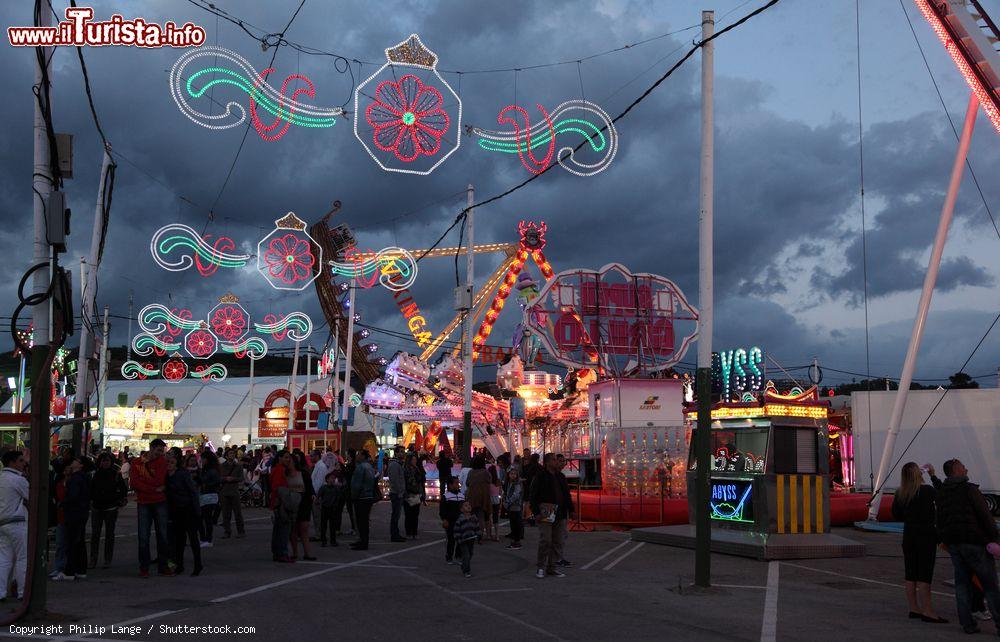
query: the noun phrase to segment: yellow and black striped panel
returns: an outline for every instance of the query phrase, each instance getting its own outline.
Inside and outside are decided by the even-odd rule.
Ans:
[[[776,503],[775,520],[777,533],[822,533],[826,530],[828,518],[826,511],[826,478],[821,475],[797,474],[776,474]]]

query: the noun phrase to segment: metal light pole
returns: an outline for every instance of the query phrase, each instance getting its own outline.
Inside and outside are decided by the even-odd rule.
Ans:
[[[288,385],[289,395],[289,409],[287,427],[288,431],[295,429],[295,409],[296,383],[298,363],[300,347],[300,341],[296,341],[295,346],[293,359],[292,370]]]
[[[694,445],[696,458],[695,518],[696,536],[695,563],[695,586],[708,587],[711,582],[711,528],[709,512],[710,490],[709,486],[711,415],[711,379],[713,320],[713,226],[714,136],[713,75],[714,55],[712,41],[705,42],[714,33],[714,11],[702,11],[702,18],[702,86],[700,192],[699,241],[699,333],[696,378],[697,396],[697,428]]]
[[[356,297],[356,280],[352,278],[350,286],[347,335],[346,339],[345,358],[345,369],[343,395],[344,396],[341,408],[342,442],[345,439],[348,428],[348,417],[349,399],[351,392],[350,380],[351,376],[352,362],[354,339],[354,319],[356,311],[355,301]]]
[[[105,305],[103,316],[103,323],[101,351],[99,358],[98,383],[98,408],[100,439],[100,444],[102,448],[104,444],[104,411],[106,404],[106,391],[107,387],[110,349],[109,343],[109,308]]]
[[[907,399],[927,317],[948,232],[952,219],[979,105],[976,94],[971,92],[959,143],[952,169],[949,184],[931,254],[903,367],[898,390],[890,418],[886,440],[875,481],[868,516],[868,520],[876,520],[881,502],[882,491],[881,487],[888,472]]]
[[[100,262],[101,244],[104,228],[104,217],[105,205],[104,200],[105,188],[110,169],[113,164],[109,150],[105,148],[102,162],[89,257],[86,262],[81,259],[81,322],[76,389],[73,412],[76,419],[89,414],[90,382],[88,362],[89,354],[92,350],[90,343],[95,313],[97,281],[97,274]],[[83,425],[75,422],[72,427],[72,445],[74,452],[79,453],[82,445]]]
[[[470,183],[467,188],[467,219],[466,284],[467,292],[462,304],[467,306],[464,322],[463,345],[464,356],[463,363],[464,381],[463,424],[460,451],[457,453],[464,467],[470,464],[472,447],[472,395],[473,373],[473,353],[472,306],[474,286],[473,217],[474,187]]]
[[[306,401],[304,406],[305,412],[305,429],[309,430],[311,416],[310,401],[310,382],[312,363],[312,351],[311,346],[306,349],[307,366],[305,378],[305,391],[304,393]]]
[[[254,368],[255,360],[250,358],[249,384],[248,399],[249,403],[248,424],[247,443],[248,449],[252,442],[252,438],[255,416],[254,387]]]

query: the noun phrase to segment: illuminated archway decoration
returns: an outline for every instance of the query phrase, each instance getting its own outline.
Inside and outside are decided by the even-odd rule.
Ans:
[[[148,334],[143,333],[135,336],[132,342],[132,349],[134,353],[140,356],[148,356],[155,352],[161,356],[167,353],[177,352],[180,348],[180,344],[173,343]]]
[[[280,341],[287,337],[294,341],[304,341],[310,336],[313,330],[313,325],[310,317],[302,312],[296,311],[280,317],[270,313],[266,315],[264,324],[254,324],[254,328],[258,333],[271,335],[275,340]]]
[[[152,367],[149,363],[141,364],[133,360],[129,360],[124,363],[121,368],[122,376],[126,379],[132,380],[137,379],[144,379],[159,375],[160,370]]]
[[[257,256],[257,269],[274,289],[300,291],[309,286],[316,278],[320,272],[319,267],[322,263],[322,250],[306,230],[306,224],[291,211],[285,216],[275,221],[275,229],[259,242]]]
[[[436,69],[438,59],[435,53],[427,49],[415,33],[405,40],[385,50],[387,62],[357,87],[354,102],[354,134],[374,161],[385,171],[428,175],[460,147],[462,109],[461,100]]]
[[[151,335],[159,335],[165,332],[174,337],[178,336],[181,332],[193,330],[202,326],[203,321],[191,319],[191,313],[187,310],[171,310],[160,304],[150,304],[140,310],[138,320],[141,329]]]
[[[228,375],[228,370],[222,363],[214,363],[210,365],[202,364],[195,367],[188,375],[191,378],[199,379],[203,381],[211,381],[216,382],[225,380]]]
[[[419,269],[412,254],[403,248],[395,247],[385,247],[373,256],[360,254],[354,247],[345,251],[345,262],[329,261],[333,275],[356,279],[358,284],[368,289],[378,283],[391,291],[401,291],[409,288],[415,281]]]
[[[250,332],[251,322],[249,313],[240,304],[238,298],[231,293],[229,293],[220,298],[220,302],[208,313],[208,324],[214,334],[220,341],[230,343],[237,343]]]
[[[213,46],[202,46],[184,53],[175,63],[170,71],[169,82],[172,97],[183,114],[198,125],[213,130],[229,129],[241,125],[247,119],[247,112],[243,105],[234,101],[229,101],[219,113],[207,114],[193,107],[187,99],[200,99],[216,85],[232,86],[246,93],[249,101],[251,121],[261,138],[266,141],[273,141],[282,137],[292,125],[313,128],[328,128],[334,126],[337,118],[344,113],[341,107],[316,107],[296,100],[301,94],[315,99],[315,86],[305,75],[293,74],[285,78],[279,91],[267,83],[267,76],[275,71],[272,67],[259,72],[243,57],[230,50]],[[200,59],[212,64],[189,74],[187,67]],[[259,107],[275,118],[273,123],[265,124],[259,116]],[[293,81],[300,81],[304,86],[297,87],[289,98],[285,95]]]
[[[224,236],[217,237],[213,243],[208,242],[211,235],[201,236],[192,228],[186,225],[174,223],[160,228],[153,236],[150,243],[150,252],[156,264],[168,271],[178,272],[187,270],[194,266],[203,277],[211,276],[220,268],[240,268],[246,266],[251,255],[228,253],[236,247],[233,240]],[[184,252],[173,262],[167,257],[177,251]]]
[[[613,161],[618,150],[618,133],[611,118],[603,108],[589,101],[576,99],[564,102],[556,107],[550,114],[540,105],[535,105],[544,117],[531,126],[526,109],[516,105],[510,105],[502,109],[498,116],[498,123],[512,125],[513,131],[496,131],[473,127],[471,132],[478,137],[478,145],[484,150],[517,155],[526,169],[535,174],[541,173],[554,161],[567,171],[578,176],[592,176],[606,170]],[[562,147],[555,151],[555,140],[561,134],[574,135],[575,144]],[[595,162],[588,162],[577,156],[584,150],[598,156]],[[534,150],[544,148],[545,153],[541,160],[535,157]],[[520,126],[517,118],[507,115],[514,111],[524,122],[524,127]],[[580,137],[585,143],[579,152],[575,150]]]
[[[520,238],[516,256],[504,275],[504,279],[485,314],[476,335],[473,339],[473,359],[475,359],[492,331],[493,327],[525,264],[529,257],[533,260],[547,281],[553,277],[553,270],[544,255],[543,250],[547,242],[545,238],[547,226],[544,222],[539,223],[520,221],[518,227]]]

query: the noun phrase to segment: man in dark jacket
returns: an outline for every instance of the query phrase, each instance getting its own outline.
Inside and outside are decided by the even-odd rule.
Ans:
[[[561,577],[565,575],[556,569],[556,563],[559,558],[558,551],[562,550],[565,530],[562,523],[568,518],[575,518],[575,510],[566,478],[560,474],[555,453],[546,453],[543,460],[543,466],[534,476],[530,487],[529,502],[539,528],[539,541],[536,576],[541,579],[547,575]]]
[[[937,492],[937,528],[940,539],[947,547],[954,566],[956,602],[960,623],[966,633],[973,633],[979,630],[972,615],[970,605],[970,589],[973,576],[977,577],[982,586],[987,606],[995,621],[1000,627],[1000,598],[994,558],[986,551],[986,543],[998,541],[998,529],[976,484],[969,483],[967,468],[957,458],[944,462],[943,470],[947,478]]]
[[[458,477],[449,477],[446,481],[446,489],[440,500],[439,513],[447,537],[446,552],[446,563],[453,564],[457,545],[454,532],[455,523],[461,514],[461,508],[465,500]]]
[[[119,510],[127,501],[128,488],[118,469],[114,464],[110,453],[102,452],[98,458],[97,468],[91,481],[91,497],[92,507],[91,518],[92,532],[90,544],[90,553],[89,568],[97,567],[100,540],[103,529],[105,537],[104,554],[104,568],[110,568],[114,550],[116,525]]]
[[[452,474],[453,461],[451,458],[447,449],[442,449],[437,460],[436,465],[439,475],[440,493],[443,496],[447,490],[447,486]]]
[[[224,532],[223,539],[231,537],[231,525],[234,513],[238,538],[245,537],[245,528],[240,499],[240,487],[243,481],[244,470],[241,462],[237,460],[236,450],[231,448],[224,453],[225,459],[221,465],[220,471],[221,479],[220,500],[222,511],[222,519]]]

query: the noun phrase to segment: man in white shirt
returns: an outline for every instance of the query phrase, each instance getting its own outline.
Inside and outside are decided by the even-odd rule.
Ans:
[[[27,505],[29,497],[29,484],[24,475],[26,464],[22,451],[10,451],[4,453],[0,461],[4,467],[0,472],[0,600],[6,599],[12,568],[17,586],[18,599],[23,599],[24,594],[27,558]]]

